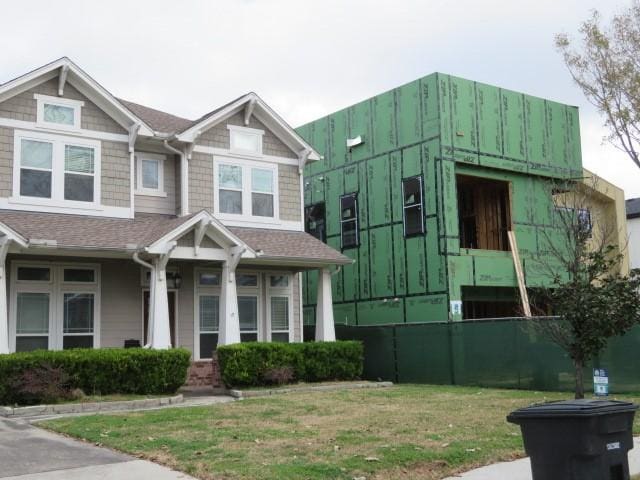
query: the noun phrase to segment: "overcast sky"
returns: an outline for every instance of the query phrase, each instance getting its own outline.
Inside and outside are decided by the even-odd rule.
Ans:
[[[325,0],[125,1],[91,2],[83,1],[4,2],[0,33],[1,54],[0,83],[66,54],[115,95],[192,119],[248,91],[255,91],[294,127],[437,70],[574,105],[580,106],[584,166],[624,188],[626,197],[640,196],[640,170],[614,148],[602,145],[602,120],[574,86],[554,45],[554,33],[576,34],[578,26],[595,7],[607,17],[626,6],[627,0],[486,0],[392,0]]]

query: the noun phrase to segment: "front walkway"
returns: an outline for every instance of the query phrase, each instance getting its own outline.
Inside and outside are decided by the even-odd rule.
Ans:
[[[494,464],[464,473],[454,477],[450,477],[444,480],[494,480],[498,479],[521,480],[532,480],[529,458],[524,458],[519,460]],[[634,447],[628,454],[629,462],[630,474],[635,475],[640,473],[640,436],[634,439]]]
[[[0,423],[0,478],[8,480],[135,480],[142,478],[152,478],[156,480],[196,480],[188,475],[174,471],[151,462],[139,460],[135,458],[64,437],[36,428],[25,422],[2,419]]]

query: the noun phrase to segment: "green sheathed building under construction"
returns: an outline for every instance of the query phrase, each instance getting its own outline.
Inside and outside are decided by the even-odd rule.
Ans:
[[[304,191],[307,230],[356,261],[333,276],[334,314],[336,324],[371,325],[503,317],[518,315],[517,278],[507,233],[514,230],[527,287],[549,282],[537,260],[549,250],[545,245],[559,233],[554,224],[554,207],[550,190],[551,179],[576,178],[582,176],[578,108],[437,72],[428,76],[356,104],[298,128],[298,132],[324,156],[324,160],[307,166]],[[309,272],[304,281],[305,323],[313,325],[317,275]]]

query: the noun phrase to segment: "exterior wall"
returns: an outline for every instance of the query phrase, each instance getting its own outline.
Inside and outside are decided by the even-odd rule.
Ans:
[[[37,102],[34,98],[35,93],[58,97],[58,79],[54,78],[0,103],[0,117],[31,122],[36,122],[36,114]],[[67,81],[64,90],[64,94],[61,98],[77,100],[85,102],[84,106],[81,110],[81,126],[83,129],[114,133],[127,134],[126,130],[118,124],[75,88]]]
[[[174,215],[179,207],[179,203],[176,199],[177,191],[177,183],[179,180],[177,173],[179,166],[173,155],[167,155],[163,163],[164,167],[163,171],[164,189],[166,196],[153,196],[136,194],[134,200],[134,208],[135,212],[148,213],[167,214]],[[137,185],[137,173],[135,173],[134,186]],[[134,171],[137,172],[137,165]]]
[[[12,187],[13,169],[14,131],[12,128],[0,127],[0,197],[5,198],[12,196]]]
[[[305,171],[304,205],[325,202],[327,244],[340,250],[340,195],[357,192],[360,243],[357,248],[343,249],[343,253],[357,262],[345,267],[333,277],[334,317],[337,323],[366,325],[413,322],[459,320],[461,315],[451,313],[451,302],[462,300],[462,287],[469,285],[480,287],[517,287],[517,282],[510,252],[460,249],[456,174],[466,174],[509,182],[512,224],[523,261],[527,285],[541,285],[550,280],[541,273],[537,259],[548,251],[543,238],[559,234],[553,220],[553,203],[548,193],[549,178],[576,178],[582,174],[578,114],[576,108],[471,81],[436,73],[354,105],[300,127],[298,131],[325,159],[308,165]],[[424,234],[405,238],[403,227],[402,179],[421,174],[424,181],[423,194]],[[310,270],[304,283],[305,323],[313,323],[318,273]],[[346,140],[360,135],[365,139],[361,145],[347,150]]]
[[[197,144],[210,147],[214,147],[228,150],[230,147],[230,134],[227,125],[245,126],[257,129],[264,130],[263,141],[263,154],[288,158],[297,158],[297,155],[277,137],[261,122],[253,115],[250,120],[249,125],[244,125],[244,120],[243,113],[239,112],[230,117],[225,121],[215,125],[203,133],[198,140]]]
[[[300,183],[300,177],[298,173],[298,167],[294,166],[279,164],[278,169],[279,206],[280,220],[293,221],[301,221],[301,206]]]
[[[193,152],[189,167],[189,208],[190,212],[196,212],[203,209],[213,212],[214,193],[213,180],[213,156],[208,154]]]
[[[101,189],[102,205],[121,207],[130,207],[130,157],[128,151],[128,144],[119,142],[111,142],[103,141],[101,151],[102,155],[101,164]]]
[[[630,267],[633,268],[640,268],[640,217],[636,218],[628,219],[627,223],[629,239]]]
[[[126,339],[136,339],[143,343],[143,310],[140,266],[131,260],[102,260],[101,265],[101,290],[102,294],[101,303],[101,347],[123,347]]]

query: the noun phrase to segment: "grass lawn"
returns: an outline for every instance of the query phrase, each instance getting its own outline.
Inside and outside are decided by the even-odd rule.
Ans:
[[[506,422],[505,417],[511,410],[536,402],[568,398],[567,394],[441,386],[402,385],[384,389],[369,389],[334,392],[293,393],[206,407],[179,408],[133,413],[65,418],[45,423],[44,427],[164,464],[202,479],[346,479],[438,479],[485,464],[524,456],[519,428]],[[637,418],[635,429],[640,432],[640,422]],[[640,397],[623,397],[637,401]]]

